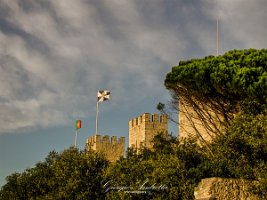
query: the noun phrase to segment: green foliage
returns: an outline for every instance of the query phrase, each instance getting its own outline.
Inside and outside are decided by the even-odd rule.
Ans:
[[[164,110],[165,106],[163,103],[159,102],[157,106],[157,109],[160,111]]]
[[[253,189],[252,191],[256,192],[261,195],[263,199],[267,199],[267,192],[266,188],[267,178],[266,174],[267,170],[267,114],[261,114],[254,116],[244,114],[238,116],[234,121],[231,127],[227,130],[226,134],[216,139],[213,144],[213,151],[216,156],[211,161],[214,166],[219,166],[213,176],[249,179],[254,181]]]
[[[169,135],[167,138],[160,134],[155,136],[153,150],[144,149],[138,154],[131,149],[128,150],[127,157],[110,166],[106,174],[107,181],[111,180],[109,187],[110,189],[107,193],[106,199],[193,199],[193,192],[198,183],[205,175],[200,168],[203,158],[200,150],[201,148],[197,145],[195,141],[190,140],[179,142],[176,138]],[[119,188],[124,188],[126,189],[119,190]],[[127,191],[131,191],[133,193],[128,193]]]
[[[167,89],[174,91],[181,96],[186,95],[178,88],[186,88],[187,92],[189,92],[191,97],[193,97],[201,102],[208,103],[214,103],[218,101],[222,104],[227,112],[235,112],[239,110],[241,105],[241,109],[247,112],[260,113],[266,109],[267,97],[267,50],[265,49],[261,50],[249,49],[247,50],[236,50],[230,51],[221,56],[215,57],[211,56],[200,59],[194,59],[187,61],[181,61],[178,66],[174,67],[171,72],[167,74],[165,81],[165,85]],[[221,111],[218,107],[214,106],[213,109],[218,109]],[[252,105],[253,109],[247,109]],[[253,105],[250,104],[251,101]]]
[[[175,137],[169,136],[164,136],[160,134],[154,137],[154,145],[152,150],[143,148],[139,153],[132,149],[128,149],[126,158],[122,158],[114,163],[109,163],[100,155],[92,152],[87,154],[74,148],[67,149],[61,153],[51,152],[47,157],[44,162],[37,163],[35,167],[27,170],[21,174],[15,173],[7,177],[7,183],[2,188],[0,192],[0,199],[105,199],[109,200],[124,199],[179,199],[188,200],[194,198],[194,189],[203,178],[215,177],[240,178],[252,180],[251,191],[256,193],[264,199],[267,197],[266,191],[267,175],[266,177],[267,155],[267,118],[265,114],[260,114],[256,116],[244,115],[242,114],[237,117],[225,134],[217,138],[210,146],[214,156],[207,155],[207,150],[205,146],[200,146],[193,140],[189,139],[179,140]]]
[[[7,183],[2,188],[0,194],[1,199],[86,199],[89,195],[93,199],[99,199],[102,194],[102,189],[101,181],[103,178],[103,171],[107,166],[107,161],[100,155],[92,153],[87,154],[83,151],[79,151],[78,149],[72,147],[60,153],[54,151],[50,152],[44,162],[37,163],[35,167],[26,170],[22,174],[15,173],[7,177]]]
[[[211,56],[200,59],[194,59],[187,61],[181,61],[178,66],[174,67],[171,72],[167,74],[165,81],[166,88],[170,90],[173,100],[173,105],[177,104],[177,100],[180,99],[187,105],[201,113],[211,110],[218,116],[222,116],[224,120],[222,124],[226,128],[222,134],[216,134],[216,138],[208,149],[213,153],[201,161],[201,173],[209,172],[210,176],[250,179],[254,181],[251,189],[264,199],[267,199],[267,178],[266,174],[267,166],[267,120],[266,116],[267,104],[267,49],[258,50],[250,49],[246,50],[236,50],[230,51],[223,55],[215,57]],[[205,117],[198,115],[199,119],[205,120]],[[162,111],[165,107],[159,107]],[[206,118],[209,123],[211,122]]]

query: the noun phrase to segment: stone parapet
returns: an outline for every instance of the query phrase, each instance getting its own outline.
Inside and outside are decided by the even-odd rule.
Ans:
[[[87,151],[92,150],[96,151],[94,152],[99,152],[103,153],[106,157],[106,158],[112,162],[116,161],[117,160],[122,156],[123,158],[124,154],[125,138],[126,137],[120,137],[117,141],[117,137],[116,136],[112,136],[111,138],[107,135],[103,136],[99,135],[95,135],[87,139],[86,143],[86,147]]]

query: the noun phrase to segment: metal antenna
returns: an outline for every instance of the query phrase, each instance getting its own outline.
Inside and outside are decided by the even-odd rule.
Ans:
[[[216,54],[218,57],[219,53],[219,20],[217,17],[217,32],[216,37],[217,43],[216,47],[217,45],[216,50]]]

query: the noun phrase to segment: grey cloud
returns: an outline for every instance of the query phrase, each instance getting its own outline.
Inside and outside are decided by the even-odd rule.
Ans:
[[[2,54],[0,62],[1,86],[2,95],[7,96],[11,99],[24,100],[26,100],[30,98],[35,98],[39,95],[40,91],[39,88],[45,87],[43,82],[39,80],[38,79],[38,78],[25,69],[19,65],[18,61],[13,58],[9,56],[3,56]]]
[[[0,59],[1,69],[0,78],[0,104],[1,120],[0,127],[3,132],[14,132],[21,129],[39,126],[49,126],[66,124],[74,116],[86,116],[94,110],[95,105],[95,92],[99,89],[110,89],[118,100],[110,102],[110,109],[123,105],[141,102],[149,96],[162,96],[164,75],[181,59],[186,59],[214,54],[215,50],[216,13],[219,12],[223,14],[222,26],[224,33],[223,51],[228,48],[243,47],[257,47],[267,45],[263,36],[267,33],[262,17],[266,16],[265,11],[266,2],[258,0],[252,8],[259,11],[250,17],[245,15],[251,4],[239,6],[231,1],[221,1],[211,3],[211,1],[170,1],[156,0],[152,2],[140,0],[126,1],[72,0],[56,1],[12,0],[2,0],[0,7]],[[238,24],[243,26],[238,29],[232,29]],[[231,18],[237,16],[243,23]],[[251,27],[257,27],[256,31],[250,31]],[[6,127],[5,123],[12,123],[12,125]],[[252,35],[257,36],[256,40]]]

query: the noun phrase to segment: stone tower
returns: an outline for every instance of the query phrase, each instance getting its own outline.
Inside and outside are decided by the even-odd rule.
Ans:
[[[203,106],[202,108],[206,110],[205,112],[206,118],[200,118],[196,111],[191,107],[185,103],[183,102],[185,101],[180,100],[179,103],[179,123],[178,127],[179,131],[179,139],[193,137],[197,139],[197,141],[201,143],[210,142],[216,137],[216,132],[221,131],[222,131],[224,127],[222,125],[223,118],[221,115],[215,114],[215,112]]]
[[[137,152],[142,147],[150,148],[154,147],[151,141],[154,137],[156,135],[159,133],[167,134],[168,130],[167,117],[168,116],[164,115],[159,116],[158,114],[154,114],[144,113],[144,114],[140,116],[129,121],[129,147],[137,148]]]
[[[86,150],[89,151],[90,149],[95,151],[96,152],[100,152],[104,154],[109,161],[113,162],[117,160],[122,156],[123,157],[124,155],[125,137],[120,137],[117,141],[117,137],[116,136],[112,136],[110,141],[110,137],[107,135],[103,136],[103,137],[100,135],[95,135],[87,139],[86,144]]]

